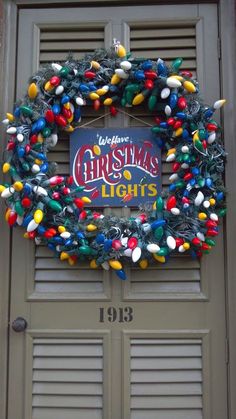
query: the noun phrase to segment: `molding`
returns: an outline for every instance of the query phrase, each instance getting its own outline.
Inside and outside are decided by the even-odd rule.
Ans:
[[[90,7],[115,6],[119,7],[123,5],[126,6],[151,5],[159,5],[157,4],[169,5],[174,4],[172,5],[185,4],[193,4],[200,3],[204,4],[214,3],[218,3],[218,0],[200,0],[196,1],[192,0],[185,0],[181,1],[175,0],[147,0],[146,2],[143,0],[94,0],[90,1],[82,0],[69,0],[66,4],[67,7]],[[65,0],[12,0],[19,8],[30,8],[32,7],[37,8],[41,8],[44,4],[44,7],[65,7]]]
[[[223,116],[225,144],[228,155],[228,159],[226,167],[226,185],[228,193],[228,210],[225,224],[226,232],[226,247],[225,251],[226,265],[226,310],[229,347],[228,381],[229,389],[229,418],[236,418],[236,401],[235,397],[236,381],[236,354],[235,350],[236,340],[236,289],[235,274],[236,270],[235,247],[235,229],[236,225],[235,220],[236,190],[236,167],[235,163],[236,147],[235,139],[236,121],[235,113],[236,105],[235,93],[236,87],[234,73],[235,73],[236,59],[235,52],[236,20],[234,2],[231,0],[221,0],[219,7],[219,19],[221,46],[221,53],[222,91],[221,97],[227,97],[226,111]]]
[[[0,351],[0,367],[1,371],[0,378],[0,411],[3,419],[7,414],[7,398],[8,376],[8,358],[9,354],[8,347],[8,329],[10,302],[10,280],[11,270],[10,265],[11,261],[10,257],[11,251],[11,232],[6,223],[4,217],[5,207],[1,201],[0,206],[0,221],[1,237],[5,238],[1,240],[0,263],[0,340],[1,344]],[[1,65],[0,72],[0,86],[1,110],[0,117],[3,119],[7,111],[12,108],[12,104],[14,100],[15,84],[16,54],[16,41],[17,19],[17,7],[9,0],[1,2],[2,21],[0,25],[0,34],[2,37],[2,47],[0,53],[0,61]],[[6,144],[6,134],[1,123],[0,130],[1,139],[0,150],[1,157]],[[5,182],[5,177],[0,173],[0,183]]]

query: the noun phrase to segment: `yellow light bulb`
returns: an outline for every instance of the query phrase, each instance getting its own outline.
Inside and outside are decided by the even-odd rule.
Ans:
[[[206,220],[207,218],[207,214],[203,212],[202,212],[198,214],[198,218],[201,220]]]
[[[13,122],[15,118],[13,114],[9,113],[6,113],[6,115],[7,119],[11,122]]]
[[[194,133],[193,137],[193,141],[199,140],[199,134],[198,130]]]
[[[145,97],[142,93],[138,93],[140,94],[137,94],[134,98],[132,102],[132,105],[138,105],[142,103],[144,101]]]
[[[93,100],[99,99],[99,95],[97,93],[93,92],[92,91],[89,95],[89,97],[92,101]]]
[[[98,267],[98,266],[95,259],[94,259],[92,260],[91,260],[90,264],[90,268],[93,269],[97,269]]]
[[[61,252],[60,256],[60,260],[65,260],[69,258],[69,254],[65,252]]]
[[[121,79],[116,73],[112,76],[111,80],[111,84],[114,85],[118,84],[121,80]]]
[[[93,201],[89,200],[91,199],[89,198],[85,196],[80,199],[85,203],[89,204]]]
[[[161,263],[165,263],[165,257],[164,256],[160,256],[156,254],[153,254],[154,259]]]
[[[101,89],[96,90],[97,95],[101,96],[107,93],[107,89],[103,88],[99,88]]]
[[[175,154],[176,152],[176,148],[173,148],[169,149],[167,153],[167,157],[171,154]]]
[[[181,136],[183,132],[183,128],[181,127],[179,127],[175,132],[175,137]]]
[[[214,198],[210,198],[209,201],[211,206],[214,206],[216,204],[216,200]]]
[[[117,260],[109,260],[109,264],[113,269],[117,270],[121,270],[122,268],[122,264]]]
[[[41,165],[42,164],[42,160],[36,159],[34,160],[35,164]]]
[[[146,259],[144,259],[140,261],[139,264],[140,268],[142,269],[146,269],[148,266],[148,260]]]
[[[101,149],[98,145],[94,145],[93,147],[93,151],[95,155],[99,156],[101,153]]]
[[[131,180],[132,176],[130,171],[128,170],[124,170],[123,175],[126,180]]]
[[[35,223],[39,224],[42,220],[43,219],[43,215],[44,215],[42,210],[38,209],[34,212],[34,219]]]
[[[19,192],[20,191],[23,189],[23,183],[19,181],[16,181],[13,185],[14,189]]]
[[[100,64],[96,61],[92,60],[94,61],[91,61],[91,64],[92,68],[96,69],[97,70],[101,69],[100,68]]]
[[[86,228],[87,231],[92,232],[96,230],[97,230],[97,226],[96,226],[92,224],[88,224]]]
[[[104,100],[103,104],[106,106],[110,106],[112,103],[112,99],[110,98],[108,98]]]
[[[63,105],[65,109],[66,109],[70,110],[71,108],[70,104],[71,106],[70,102],[68,102]]]
[[[186,90],[191,93],[193,93],[197,90],[196,89],[195,85],[191,82],[186,80],[186,81],[183,82],[183,85]]]
[[[3,173],[7,173],[10,169],[10,167],[11,167],[9,163],[4,163],[2,169]]]
[[[62,225],[58,226],[58,232],[61,233],[65,232],[66,230],[67,229],[63,226]]]
[[[55,86],[51,85],[50,81],[47,81],[44,86],[44,89],[47,91],[49,91],[53,89],[54,87]]]
[[[36,97],[38,93],[38,89],[36,84],[35,83],[31,83],[28,88],[28,95],[30,99],[34,99]]]
[[[70,125],[64,129],[66,130],[64,131],[69,132],[73,132],[74,131],[74,127],[73,127]]]
[[[9,216],[11,212],[11,208],[8,208],[5,213],[5,220],[8,221]]]
[[[127,52],[126,54],[126,50],[124,46],[120,44],[119,44],[117,48],[117,53],[118,57],[122,58],[126,56]]]

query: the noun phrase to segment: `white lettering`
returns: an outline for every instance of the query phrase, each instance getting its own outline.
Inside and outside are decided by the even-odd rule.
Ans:
[[[107,137],[102,137],[101,134],[98,138],[98,144],[99,146],[103,146],[107,144],[118,144],[128,142],[130,141],[130,137],[129,136],[125,137],[120,137],[117,135],[115,135],[111,137],[105,136]]]

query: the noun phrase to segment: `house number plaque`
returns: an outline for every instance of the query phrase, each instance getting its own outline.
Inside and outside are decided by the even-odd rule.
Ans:
[[[129,306],[125,307],[119,307],[117,308],[113,306],[111,306],[106,308],[102,307],[99,308],[99,322],[103,323],[107,321],[111,323],[117,322],[120,323],[127,323],[132,321],[134,313],[133,312],[133,308]]]

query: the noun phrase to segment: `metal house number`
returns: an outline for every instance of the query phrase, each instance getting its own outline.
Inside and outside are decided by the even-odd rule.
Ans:
[[[130,322],[133,320],[133,308],[128,306],[129,307],[122,307],[116,308],[112,306],[107,308],[101,307],[99,309],[99,322],[103,323],[106,321],[111,322],[109,323],[117,322],[121,323]]]

